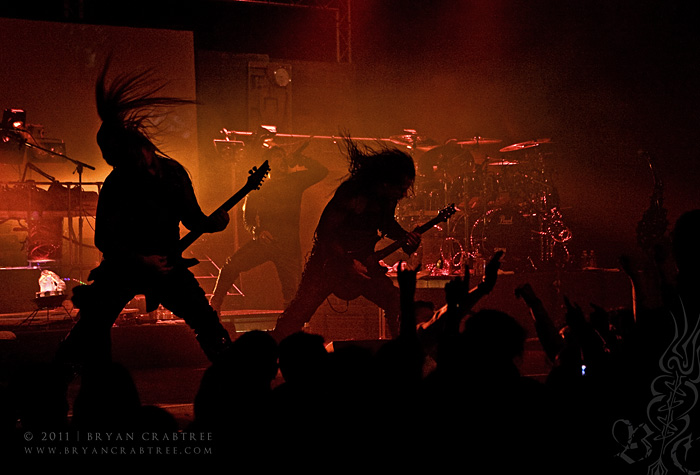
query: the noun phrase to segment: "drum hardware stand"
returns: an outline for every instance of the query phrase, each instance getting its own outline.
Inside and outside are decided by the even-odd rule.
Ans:
[[[204,259],[205,260],[211,263],[211,264],[216,270],[217,275],[213,275],[211,272],[208,276],[196,276],[197,279],[217,279],[219,273],[221,269],[212,258],[207,255]],[[230,288],[227,292],[227,296],[236,296],[245,297],[245,295],[240,288],[234,283],[230,286],[235,290],[235,293],[232,293]],[[208,294],[207,297],[211,297],[211,294]]]
[[[54,309],[63,309],[69,318],[73,321],[73,317],[63,304],[66,299],[66,296],[64,292],[37,292],[34,301],[37,308],[33,310],[27,318],[17,325],[18,326],[28,325],[29,326],[36,316],[42,311],[46,310],[46,322],[49,323],[50,317],[50,311]]]
[[[440,258],[443,264],[442,266],[447,276],[448,275],[462,269],[465,264],[464,260],[467,254],[465,253],[464,248],[458,240],[448,236],[443,242],[440,248]],[[460,250],[455,252],[455,247]],[[449,243],[449,249],[445,246]]]

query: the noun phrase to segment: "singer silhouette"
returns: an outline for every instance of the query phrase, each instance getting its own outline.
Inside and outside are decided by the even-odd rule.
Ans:
[[[285,307],[292,299],[297,289],[301,277],[303,261],[301,253],[299,226],[303,193],[310,187],[319,182],[327,176],[329,170],[316,160],[301,153],[308,144],[307,142],[289,156],[282,147],[276,146],[265,150],[264,157],[270,164],[270,172],[267,185],[255,193],[247,196],[243,209],[244,224],[252,239],[243,245],[227,258],[225,264],[220,270],[210,303],[213,308],[220,312],[229,290],[242,272],[246,272],[267,262],[274,264],[280,282]],[[305,168],[296,172],[290,169],[298,166]]]

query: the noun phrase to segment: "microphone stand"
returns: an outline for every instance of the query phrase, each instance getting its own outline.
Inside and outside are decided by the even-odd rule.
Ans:
[[[46,148],[40,146],[35,143],[31,143],[18,132],[27,132],[23,130],[12,129],[6,136],[19,142],[21,147],[33,148],[52,155],[60,157],[74,164],[76,168],[73,173],[78,173],[78,208],[79,212],[78,217],[78,280],[82,283],[82,251],[83,229],[82,185],[83,181],[82,176],[85,168],[95,170],[93,166]],[[72,220],[70,197],[70,188],[69,191],[68,218]]]

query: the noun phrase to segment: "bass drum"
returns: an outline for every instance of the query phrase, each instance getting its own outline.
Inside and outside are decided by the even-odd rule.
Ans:
[[[470,241],[472,252],[479,253],[488,260],[496,251],[503,250],[504,254],[501,260],[501,269],[507,271],[523,271],[535,269],[535,263],[539,261],[540,234],[538,230],[536,217],[527,215],[516,207],[503,207],[491,209],[474,222],[471,228]]]

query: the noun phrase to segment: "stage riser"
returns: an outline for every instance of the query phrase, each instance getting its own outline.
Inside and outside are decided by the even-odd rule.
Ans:
[[[131,368],[152,368],[198,366],[208,366],[209,362],[202,351],[192,330],[181,321],[173,324],[148,324],[125,326],[116,326],[112,328],[112,347],[113,359]],[[68,329],[60,330],[24,330],[14,332],[16,340],[0,340],[0,366],[6,371],[31,363],[50,362],[54,356],[60,342],[68,334]],[[233,325],[224,324],[228,331],[233,332]]]
[[[321,305],[305,328],[305,331],[323,335],[327,341],[340,340],[371,340],[380,338],[382,329],[380,325],[384,323],[378,307],[362,297],[349,302],[344,301],[332,295]]]
[[[527,330],[530,337],[535,337],[534,327],[529,310],[523,301],[515,297],[515,288],[529,283],[559,327],[564,324],[565,313],[564,296],[568,297],[571,302],[578,303],[586,313],[591,311],[591,303],[607,309],[625,307],[630,308],[632,303],[632,290],[629,280],[624,273],[604,270],[592,270],[575,272],[546,272],[511,274],[499,275],[495,289],[477,304],[475,310],[488,308],[505,311],[514,317]],[[361,297],[349,303],[332,296],[317,310],[306,330],[324,335],[327,341],[340,340],[372,340],[387,334],[381,326],[380,311],[376,306]],[[416,300],[432,301],[437,309],[445,304],[444,286],[451,278],[445,278],[426,280],[419,279],[416,291]],[[472,286],[479,282],[471,281]]]
[[[586,311],[590,311],[589,302],[605,308],[629,307],[631,303],[631,287],[623,273],[590,271],[574,273],[545,273],[500,276],[495,290],[480,302],[476,308],[493,308],[505,311],[515,317],[526,329],[531,340],[531,350],[538,352],[532,320],[525,304],[514,297],[514,288],[529,282],[542,300],[558,326],[563,324],[565,313],[563,302],[564,294]],[[113,352],[115,359],[135,368],[201,365],[208,364],[190,328],[180,321],[115,326],[112,330]],[[347,303],[332,296],[318,310],[305,330],[323,335],[327,342],[345,340],[375,340],[383,336],[379,308],[362,298]],[[24,328],[15,332],[17,340],[0,340],[0,364],[9,367],[31,361],[50,361],[59,342],[69,330],[45,330],[40,327],[36,330]],[[229,331],[233,332],[233,323],[239,332],[260,329],[272,329],[278,313],[263,313],[247,315],[223,315],[222,321]],[[438,307],[444,303],[444,283],[432,281],[433,288],[417,288],[417,299],[432,300]]]

